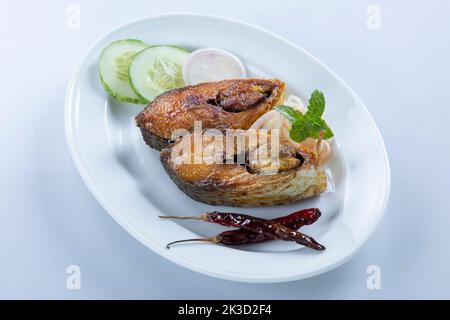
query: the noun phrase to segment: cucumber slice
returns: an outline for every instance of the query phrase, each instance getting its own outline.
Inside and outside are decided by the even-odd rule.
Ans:
[[[105,90],[112,96],[119,100],[134,103],[145,104],[149,102],[137,94],[132,88],[128,72],[130,63],[134,56],[140,51],[148,47],[148,45],[140,40],[128,39],[113,42],[104,48],[100,56],[99,67],[100,79]]]
[[[183,64],[189,54],[189,51],[173,46],[152,46],[141,51],[135,55],[130,64],[129,73],[132,86],[138,95],[145,99],[151,101],[157,96],[165,91],[184,86],[184,82],[182,74],[182,70]]]

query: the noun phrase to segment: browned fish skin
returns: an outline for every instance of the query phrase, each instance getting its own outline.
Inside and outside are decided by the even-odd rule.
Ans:
[[[179,164],[176,159],[172,159],[171,150],[180,142],[179,140],[161,152],[161,161],[167,173],[180,189],[194,200],[213,205],[222,205],[238,207],[280,205],[293,202],[320,194],[326,189],[326,178],[322,167],[318,166],[316,156],[310,153],[293,149],[285,144],[280,145],[280,163],[288,163],[287,166],[280,165],[278,173],[268,175],[262,174],[247,165],[219,163],[211,164]]]
[[[202,128],[233,129],[248,129],[255,120],[272,108],[283,101],[285,85],[281,80],[251,79],[234,79],[200,84],[172,90],[160,95],[141,112],[136,118],[136,122],[142,133],[145,142],[153,148],[160,150],[168,144],[173,132],[177,129],[193,130],[194,121],[202,121]]]

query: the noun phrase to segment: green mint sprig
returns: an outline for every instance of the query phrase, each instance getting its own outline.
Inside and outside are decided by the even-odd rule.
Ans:
[[[301,142],[310,137],[317,139],[322,135],[323,140],[331,138],[334,134],[322,118],[325,108],[325,99],[323,93],[316,89],[311,95],[307,112],[304,115],[293,107],[282,105],[275,107],[280,112],[291,122],[292,126],[290,130],[290,138],[297,142]]]

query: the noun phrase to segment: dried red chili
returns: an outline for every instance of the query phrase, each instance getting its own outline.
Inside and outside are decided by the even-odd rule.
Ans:
[[[265,233],[256,233],[252,231],[244,229],[237,229],[235,230],[225,231],[219,234],[214,237],[180,240],[169,243],[167,246],[177,243],[196,241],[202,241],[218,243],[231,246],[257,243],[274,239],[274,237]],[[315,208],[311,208],[294,212],[286,216],[275,218],[272,220],[296,230],[305,225],[309,225],[315,222],[321,215],[320,209]]]
[[[319,219],[321,215],[321,211],[317,208],[310,208],[308,209],[303,209],[292,213],[288,215],[272,219],[272,220],[280,223],[286,226],[296,230],[300,228],[305,225],[309,225],[314,223]]]
[[[315,250],[325,250],[325,247],[309,236],[284,225],[278,221],[259,218],[243,214],[235,213],[226,213],[215,211],[198,216],[181,217],[179,216],[160,216],[161,218],[176,219],[195,219],[220,224],[229,227],[236,227],[245,230],[250,231],[256,235],[250,235],[250,243],[273,239],[279,239],[287,241],[292,241]],[[198,239],[198,241],[206,241],[219,242],[225,244],[237,243],[242,242],[246,235],[227,234],[223,235],[221,234],[216,237],[202,239]],[[193,241],[197,239],[189,239],[189,241]],[[176,243],[181,241],[177,241],[170,244]]]

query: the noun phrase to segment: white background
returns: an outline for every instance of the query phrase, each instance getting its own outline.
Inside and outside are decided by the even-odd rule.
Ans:
[[[448,201],[450,197],[450,104],[450,26],[448,1],[339,1],[259,0],[119,1],[93,0],[15,1],[1,0],[0,19],[0,71],[0,298],[157,298],[161,299],[234,298],[238,299],[375,298],[450,298],[450,215]],[[385,141],[390,159],[392,178],[391,198],[382,224],[358,255],[340,268],[307,280],[277,284],[243,284],[215,279],[188,271],[160,257],[139,243],[114,222],[88,191],[77,173],[69,155],[64,134],[63,111],[65,90],[76,62],[96,39],[116,27],[138,18],[168,12],[186,12],[207,13],[240,19],[269,29],[295,42],[319,58],[345,80],[365,102],[378,125]],[[81,290],[68,290],[66,268],[73,263],[81,267]],[[370,264],[381,267],[381,290],[368,290],[366,269]],[[367,29],[367,7],[374,4],[381,8],[381,30]],[[73,4],[81,8],[81,29],[67,29],[67,7]]]

